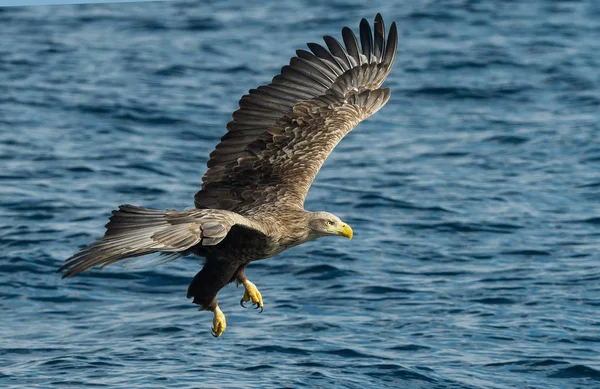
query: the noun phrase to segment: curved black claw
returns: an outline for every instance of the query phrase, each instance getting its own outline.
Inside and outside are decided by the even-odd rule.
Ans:
[[[240,305],[244,308],[248,308],[244,305],[244,302],[243,297],[240,301]]]
[[[259,309],[260,307],[260,312],[258,313],[262,313],[264,309],[264,308],[257,303],[255,307],[255,309]]]
[[[218,337],[218,335],[216,335],[214,328],[211,328],[211,335],[214,337]]]

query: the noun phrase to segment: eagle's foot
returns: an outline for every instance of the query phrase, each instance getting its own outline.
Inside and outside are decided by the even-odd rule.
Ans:
[[[226,321],[225,316],[218,306],[214,309],[214,316],[213,321],[212,334],[214,337],[218,337],[225,331],[226,327]]]
[[[240,301],[240,305],[245,308],[244,303],[251,301],[255,305],[255,309],[260,309],[260,313],[262,313],[264,309],[263,306],[263,302],[262,297],[260,293],[254,284],[248,280],[243,281],[243,285],[245,289],[244,295]]]

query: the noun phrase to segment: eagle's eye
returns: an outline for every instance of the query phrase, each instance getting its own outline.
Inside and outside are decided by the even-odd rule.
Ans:
[[[334,225],[334,222],[330,220],[328,220],[327,222],[326,220],[326,224],[329,228],[330,227]]]

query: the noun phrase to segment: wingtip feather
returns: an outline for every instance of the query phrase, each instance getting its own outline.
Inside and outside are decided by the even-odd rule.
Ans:
[[[387,65],[388,68],[391,68],[395,60],[396,55],[398,47],[398,33],[396,23],[392,22],[389,32],[388,39],[386,45],[384,57],[382,62]]]
[[[384,21],[380,14],[378,13],[375,18],[374,25],[374,42],[373,53],[376,58],[380,60],[385,51],[385,34],[386,34]]]
[[[360,37],[362,49],[362,53],[367,57],[367,62],[370,63],[371,61],[373,42],[373,37],[370,25],[368,21],[364,17],[360,23],[359,30],[360,28]]]

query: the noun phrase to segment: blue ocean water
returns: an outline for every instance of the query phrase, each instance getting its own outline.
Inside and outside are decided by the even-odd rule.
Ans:
[[[284,0],[259,4],[236,1],[179,1],[126,4],[0,8],[0,388],[120,387],[127,388],[299,388],[600,388],[600,140],[600,4],[592,1],[429,1],[425,2]],[[297,50],[327,34],[339,37],[343,25],[356,29],[362,16],[371,20],[377,12],[399,24],[399,56],[386,85],[393,89],[389,104],[347,136],[328,160],[309,193],[307,209],[332,211],[354,227],[355,239],[320,239],[250,266],[247,273],[263,294],[266,310],[261,314],[237,305],[243,289],[228,285],[218,296],[229,326],[221,339],[210,336],[211,314],[197,311],[184,294],[201,264],[192,257],[149,269],[131,269],[117,265],[62,281],[55,271],[76,249],[102,235],[110,211],[123,202],[158,208],[190,209],[208,159],[241,95],[272,78]]]

